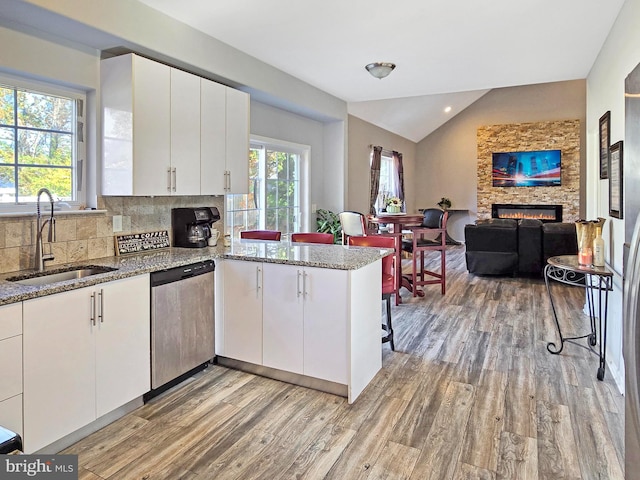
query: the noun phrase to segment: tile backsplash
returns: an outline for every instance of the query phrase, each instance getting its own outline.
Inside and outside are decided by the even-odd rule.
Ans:
[[[55,259],[46,265],[55,265],[88,260],[114,255],[114,235],[119,234],[135,233],[159,230],[168,230],[171,237],[171,208],[213,206],[218,208],[222,218],[224,211],[224,196],[178,196],[176,197],[99,197],[97,208],[107,212],[84,212],[80,214],[70,214],[63,212],[55,212],[56,222],[56,241],[50,244],[44,241],[44,252],[48,253],[50,247]],[[34,214],[17,217],[0,217],[0,273],[4,273],[33,268],[37,228]],[[113,233],[113,215],[122,215],[122,231]],[[224,231],[223,218],[214,225],[219,230]],[[47,226],[43,232],[46,240]]]

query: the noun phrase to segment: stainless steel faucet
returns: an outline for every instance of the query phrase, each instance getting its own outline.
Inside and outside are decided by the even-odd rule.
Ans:
[[[35,268],[39,271],[43,271],[45,262],[55,259],[51,251],[47,254],[43,254],[43,247],[42,232],[47,223],[49,224],[48,235],[48,243],[55,242],[55,229],[54,206],[53,198],[49,190],[45,188],[41,188],[37,194],[37,233],[35,259]],[[41,224],[40,197],[43,192],[47,194],[50,202],[51,214],[50,218]]]

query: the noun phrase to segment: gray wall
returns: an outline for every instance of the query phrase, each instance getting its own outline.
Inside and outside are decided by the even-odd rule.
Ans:
[[[469,215],[453,215],[449,224],[449,231],[456,240],[463,240],[464,224],[475,222],[477,209],[477,130],[479,126],[489,125],[538,122],[552,120],[577,119],[581,121],[581,159],[585,159],[586,143],[585,133],[586,123],[586,89],[584,80],[495,89],[492,90],[455,117],[418,143],[415,176],[413,186],[417,208],[432,208],[444,195],[452,200],[452,209],[469,209]],[[580,214],[584,216],[584,179],[585,161],[581,165],[581,201]]]
[[[407,212],[417,212],[416,199],[416,186],[413,180],[415,176],[416,154],[416,144],[407,139],[380,128],[356,117],[350,115],[348,122],[348,147],[347,198],[346,209],[365,213],[369,212],[370,157],[370,145],[379,146],[386,150],[394,150],[403,154],[403,162],[405,182],[405,199]]]

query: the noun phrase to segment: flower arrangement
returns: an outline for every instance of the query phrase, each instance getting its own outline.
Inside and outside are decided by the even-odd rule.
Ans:
[[[388,208],[388,206],[397,207],[402,207],[402,202],[400,198],[396,197],[390,197],[386,199],[386,204]]]
[[[386,199],[386,211],[390,213],[397,213],[401,212],[402,206],[402,202],[400,198],[396,197],[390,197]]]

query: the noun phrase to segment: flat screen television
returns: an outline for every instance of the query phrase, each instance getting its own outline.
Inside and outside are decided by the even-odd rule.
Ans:
[[[494,187],[526,187],[561,186],[561,150],[545,150],[541,151],[492,153],[492,181]]]

